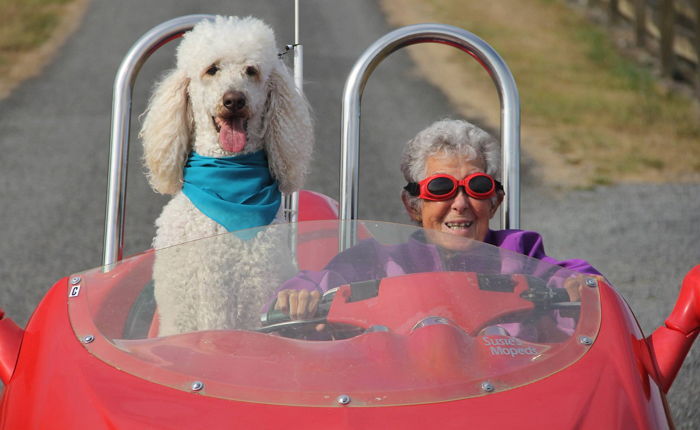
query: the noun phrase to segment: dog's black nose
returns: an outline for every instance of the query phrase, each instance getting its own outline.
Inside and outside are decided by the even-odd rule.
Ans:
[[[243,109],[246,105],[246,99],[245,95],[241,92],[237,91],[227,91],[223,97],[223,104],[225,108],[232,112],[237,112]]]

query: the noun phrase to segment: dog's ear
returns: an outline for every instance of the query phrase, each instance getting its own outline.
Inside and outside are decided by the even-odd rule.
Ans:
[[[267,82],[268,96],[263,128],[264,143],[268,156],[271,172],[278,181],[279,187],[282,192],[288,193],[299,190],[309,169],[309,165],[314,142],[314,133],[310,107],[306,99],[296,88],[289,72],[284,64],[280,60],[277,66],[272,72]]]
[[[144,163],[147,168],[147,175],[150,184],[155,191],[164,194],[174,194],[182,188],[182,171],[190,148],[194,125],[192,113],[189,104],[188,90],[189,80],[182,71],[176,69],[171,71],[157,84],[148,104],[140,134],[144,147]]]

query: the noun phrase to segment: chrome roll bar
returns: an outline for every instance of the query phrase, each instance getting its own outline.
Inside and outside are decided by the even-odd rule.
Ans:
[[[501,106],[502,177],[506,195],[502,207],[502,228],[519,228],[520,224],[520,108],[519,95],[513,76],[505,62],[493,48],[477,36],[458,27],[438,24],[417,24],[396,29],[379,39],[366,50],[358,60],[347,78],[342,102],[341,138],[340,221],[356,220],[358,215],[360,123],[360,109],[362,93],[371,74],[381,61],[392,53],[406,46],[423,43],[440,43],[453,46],[475,57],[489,73],[497,88]],[[356,232],[351,230],[354,223],[341,223],[340,249],[345,250],[356,242]]]
[[[140,38],[130,49],[120,65],[114,82],[110,142],[109,171],[104,236],[103,266],[112,265],[123,258],[127,168],[129,143],[130,123],[133,90],[136,78],[145,61],[158,49],[169,41],[177,39],[199,22],[206,19],[214,20],[214,15],[197,14],[185,16],[173,19],[154,27]]]

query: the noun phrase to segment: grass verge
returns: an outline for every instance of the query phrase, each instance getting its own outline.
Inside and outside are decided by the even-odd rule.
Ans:
[[[0,0],[0,98],[7,96],[12,88],[24,79],[35,76],[50,59],[55,50],[75,28],[86,7],[88,0]]]
[[[382,0],[382,5],[392,25],[405,25],[420,22],[440,22],[464,28],[480,36],[498,51],[508,64],[519,86],[522,114],[522,144],[524,152],[535,161],[539,176],[548,182],[570,187],[585,187],[623,182],[687,182],[700,180],[700,115],[696,102],[660,84],[650,71],[621,55],[612,43],[608,34],[560,0],[500,0],[495,2],[440,0]],[[422,74],[442,90],[466,118],[482,118],[496,130],[499,119],[498,99],[490,79],[473,61],[455,49],[442,47],[426,48],[418,46],[409,49]],[[441,72],[435,64],[452,70]]]

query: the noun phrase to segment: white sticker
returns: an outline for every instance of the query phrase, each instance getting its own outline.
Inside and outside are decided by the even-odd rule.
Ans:
[[[69,294],[68,298],[76,297],[79,295],[80,289],[80,285],[75,285],[70,288]]]

